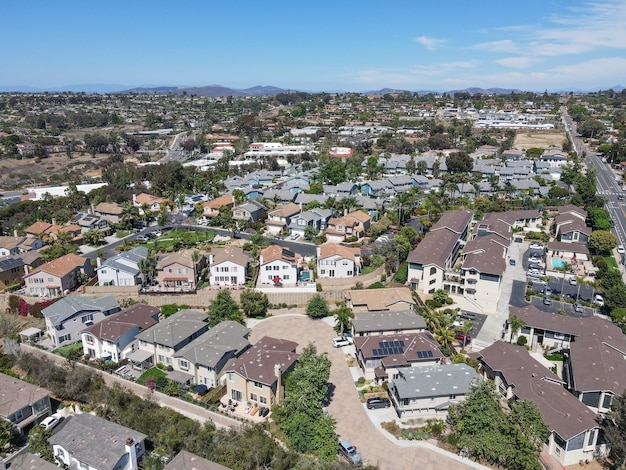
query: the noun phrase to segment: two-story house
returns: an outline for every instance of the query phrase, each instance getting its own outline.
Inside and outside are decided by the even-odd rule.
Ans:
[[[14,377],[0,373],[0,418],[8,421],[13,424],[14,428],[21,434],[39,420],[49,415],[51,411],[50,395],[50,391],[40,387],[23,381]]]
[[[156,265],[157,279],[160,287],[165,290],[172,289],[184,291],[191,291],[196,289],[199,276],[207,263],[207,259],[205,254],[193,249],[189,249],[166,255],[159,259]]]
[[[311,210],[302,212],[292,217],[288,227],[289,232],[293,235],[297,235],[304,240],[305,234],[308,226],[316,235],[325,230],[328,222],[332,216],[332,210],[330,209],[316,208]]]
[[[139,267],[140,263],[148,257],[148,250],[144,247],[137,247],[127,251],[122,252],[112,257],[107,259],[103,263],[98,257],[96,271],[98,278],[98,284],[101,286],[128,286],[139,285],[143,283],[143,274]]]
[[[250,257],[240,247],[230,246],[222,249],[216,249],[209,254],[209,267],[210,275],[209,282],[211,286],[238,286],[245,285],[248,262]]]
[[[303,257],[299,254],[291,251],[279,245],[272,245],[261,250],[259,260],[259,268],[258,285],[269,284],[276,284],[280,283],[294,285],[298,282],[300,268],[303,262]]]
[[[123,215],[124,209],[121,205],[114,203],[102,202],[95,206],[94,210],[94,214],[99,216],[103,219],[108,221],[109,223],[113,223],[118,224],[121,220]]]
[[[6,236],[0,236],[0,258],[5,256],[16,255],[26,252],[40,249],[43,245],[41,239],[36,237]]]
[[[93,268],[89,259],[73,254],[68,254],[61,257],[41,265],[37,268],[24,276],[25,287],[28,294],[32,296],[49,297],[56,297],[67,293],[77,287],[80,284],[82,276],[86,280],[90,279],[94,274]]]
[[[286,374],[291,371],[299,356],[296,352],[297,343],[285,340],[267,337],[262,338],[236,360],[232,365],[225,369],[227,390],[227,396],[238,402],[249,402],[253,405],[271,408],[284,398],[284,382]]]
[[[128,356],[132,363],[140,368],[149,367],[158,363],[173,367],[175,353],[208,330],[208,315],[202,311],[187,309],[183,309],[154,325],[137,334],[136,338],[139,342],[139,349]]]
[[[194,384],[205,385],[209,388],[219,386],[223,370],[237,357],[250,346],[248,339],[249,330],[239,323],[232,321],[224,321],[219,323],[176,352],[174,356],[173,369],[184,375],[188,382]]]
[[[203,218],[211,218],[215,217],[219,214],[220,208],[225,207],[232,209],[235,202],[233,196],[228,194],[216,198],[206,202],[202,202],[203,210]]]
[[[133,205],[139,208],[140,213],[148,212],[155,213],[160,211],[162,206],[167,204],[169,202],[168,199],[155,196],[146,193],[142,193],[138,195],[133,194]]]
[[[301,213],[300,205],[291,202],[280,206],[268,212],[268,218],[266,221],[266,226],[268,233],[276,235],[285,230],[289,225],[294,217]]]
[[[96,324],[111,315],[120,311],[119,305],[113,296],[97,298],[75,295],[63,298],[42,310],[46,325],[46,332],[56,348],[61,346],[79,341],[83,330],[87,327]]]
[[[52,448],[53,455],[69,468],[93,470],[135,470],[139,468],[138,462],[145,453],[145,443],[146,435],[88,413],[74,415],[49,438],[48,442]]]
[[[13,285],[21,284],[25,274],[42,265],[44,262],[43,258],[38,251],[33,250],[14,255],[0,257],[0,290],[2,290]]]
[[[356,276],[360,273],[361,265],[361,250],[357,247],[354,248],[332,243],[327,243],[317,247],[317,272],[318,278],[350,278]]]
[[[374,289],[352,289],[344,291],[344,299],[346,306],[356,314],[363,312],[394,311],[402,311],[413,310],[416,304],[409,288],[405,287],[400,287],[396,288]]]
[[[252,223],[260,221],[267,211],[266,207],[258,201],[253,200],[245,203],[241,205],[236,206],[233,210],[233,219]]]
[[[363,237],[370,226],[371,218],[366,212],[359,210],[348,213],[341,217],[332,218],[328,220],[327,228],[325,232],[328,242],[333,243],[341,243],[347,238],[354,238],[359,239]]]
[[[94,230],[98,230],[104,232],[108,231],[108,220],[99,216],[94,214],[84,213],[78,213],[76,216],[76,224],[81,228],[81,233],[85,233]]]
[[[84,329],[81,334],[83,349],[84,354],[93,359],[104,359],[118,362],[124,359],[131,353],[138,349],[137,341],[135,337],[138,333],[158,323],[160,308],[139,303],[110,316],[95,324]]]
[[[508,401],[528,400],[536,405],[549,431],[542,449],[563,466],[572,465],[584,460],[593,460],[598,443],[600,427],[595,414],[575,397],[566,390],[564,381],[529,355],[525,347],[518,346],[499,341],[478,352],[479,371],[485,379],[493,380],[499,393]]]
[[[351,332],[353,337],[360,336],[374,336],[389,335],[405,333],[418,333],[426,331],[426,324],[424,318],[413,310],[407,310],[403,311],[389,311],[359,312],[352,321],[352,328]]]

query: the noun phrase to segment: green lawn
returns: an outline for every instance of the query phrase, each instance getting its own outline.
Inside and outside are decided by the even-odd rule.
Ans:
[[[116,237],[121,239],[122,238],[126,237],[126,236],[130,235],[131,232],[122,230],[118,230],[116,233]]]
[[[153,377],[156,379],[162,378],[166,376],[166,372],[165,372],[160,369],[156,367],[154,367],[146,371],[138,378],[137,383],[138,383],[143,385],[148,379]]]
[[[83,351],[82,342],[78,342],[76,343],[58,348],[52,351],[53,353],[65,356],[71,351],[74,350],[78,350]]]
[[[150,249],[156,246],[160,252],[172,251],[179,240],[183,246],[193,246],[198,243],[207,242],[211,242],[215,236],[215,232],[188,230],[173,230],[162,237],[155,240],[150,240],[142,245]]]
[[[606,257],[605,255],[604,259],[607,264],[607,267],[611,268],[618,269],[618,265],[617,262],[614,257],[610,256]]]

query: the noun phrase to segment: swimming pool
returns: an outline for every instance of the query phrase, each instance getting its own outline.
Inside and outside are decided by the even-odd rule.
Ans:
[[[562,269],[566,262],[565,260],[558,258],[552,258],[551,262],[553,270],[554,269]]]

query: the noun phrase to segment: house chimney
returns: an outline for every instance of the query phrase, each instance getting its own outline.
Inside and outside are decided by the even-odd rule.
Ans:
[[[97,257],[96,260],[96,267],[100,267],[102,262],[100,257]]]
[[[54,218],[52,218],[51,223],[52,221],[52,225],[56,225],[56,219]]]
[[[14,237],[18,237],[18,233],[17,230],[14,230]]]
[[[275,376],[277,377],[277,382],[276,395],[275,404],[278,405],[282,400],[282,374],[281,365],[279,364],[275,364],[274,367]]]
[[[125,442],[125,452],[129,455],[128,462],[128,467],[130,470],[134,470],[138,468],[137,459],[137,452],[132,438],[127,438]]]
[[[95,213],[95,207],[93,203],[92,202],[90,206],[91,210],[91,214],[94,215]]]
[[[24,269],[24,274],[25,276],[29,274],[29,266],[26,264],[25,263],[23,267]]]

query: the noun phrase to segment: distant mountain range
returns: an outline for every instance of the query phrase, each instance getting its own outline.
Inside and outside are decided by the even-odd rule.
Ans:
[[[149,85],[132,88],[124,85],[112,84],[78,84],[59,87],[42,88],[23,86],[0,86],[0,92],[22,92],[27,93],[62,92],[109,93],[133,93],[190,95],[212,97],[220,97],[227,96],[240,97],[263,96],[274,96],[280,93],[286,93],[297,91],[293,89],[287,90],[272,86],[256,86],[245,89],[236,89],[216,84],[201,87],[181,86],[157,86]],[[520,89],[492,88],[485,89],[476,87],[472,87],[463,89],[447,91],[421,90],[416,92],[408,90],[385,88],[379,90],[365,91],[360,93],[373,95],[396,94],[407,92],[421,95],[430,94],[441,94],[445,93],[452,96],[457,93],[469,93],[473,95],[479,93],[485,95],[499,94],[522,93]],[[612,89],[616,92],[622,91],[624,87],[620,85],[611,87],[585,91],[579,89],[563,90],[556,93],[566,93],[570,92],[583,93]],[[343,93],[342,91],[336,90],[332,93]],[[315,93],[320,91],[306,91],[310,93]]]

